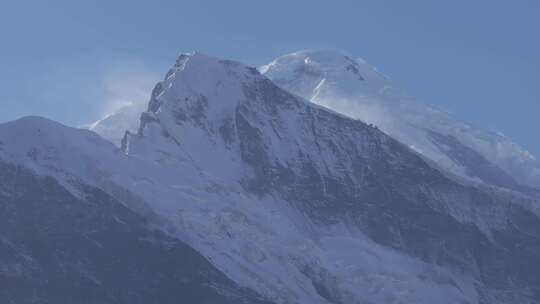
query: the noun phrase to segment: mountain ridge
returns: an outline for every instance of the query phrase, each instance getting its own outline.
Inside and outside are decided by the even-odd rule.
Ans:
[[[93,148],[84,132],[68,129],[51,132],[53,150],[39,142],[19,147],[15,135],[19,130],[0,126],[0,141],[5,144],[0,156],[16,154],[15,162],[35,169],[65,184],[80,180],[101,190],[131,209],[140,204],[151,214],[152,225],[192,247],[230,280],[276,303],[310,303],[331,304],[372,302],[377,303],[511,303],[540,302],[538,274],[540,221],[537,200],[508,191],[453,179],[412,150],[375,127],[311,103],[279,87],[254,69],[226,60],[190,54],[180,58],[153,91],[147,111],[142,114],[139,131],[125,135],[123,151],[109,143]],[[36,147],[45,157],[31,157]]]
[[[447,112],[428,105],[423,105],[407,94],[365,61],[355,62],[358,73],[362,75],[364,80],[357,80],[347,67],[352,58],[335,51],[302,51],[282,56],[259,69],[268,77],[282,87],[311,101],[341,113],[376,125],[384,131],[439,164],[446,170],[465,177],[469,176],[468,167],[452,160],[453,156],[440,149],[430,141],[429,135],[424,133],[423,129],[438,133],[444,136],[453,136],[464,146],[474,150],[482,157],[500,168],[522,184],[540,188],[540,163],[528,152],[502,135],[480,129],[453,117]],[[474,163],[467,166],[474,167]]]

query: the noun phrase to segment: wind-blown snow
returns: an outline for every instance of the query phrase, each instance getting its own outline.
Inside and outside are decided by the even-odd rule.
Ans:
[[[90,125],[88,129],[97,133],[119,147],[126,131],[136,132],[139,125],[139,120],[141,113],[145,111],[147,107],[147,103],[133,102],[118,109]]]
[[[261,72],[280,86],[313,102],[354,118],[373,124],[418,152],[433,160],[447,170],[464,177],[476,178],[475,174],[454,159],[434,143],[426,131],[427,130],[454,137],[462,144],[472,149],[513,176],[517,180],[540,189],[540,164],[532,154],[501,134],[484,130],[463,122],[446,112],[429,105],[420,104],[401,90],[393,83],[364,60],[355,60],[336,51],[302,51],[280,57],[270,63],[259,68]]]

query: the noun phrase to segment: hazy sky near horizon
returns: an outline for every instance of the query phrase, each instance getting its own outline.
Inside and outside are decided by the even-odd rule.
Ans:
[[[74,126],[91,122],[129,101],[146,101],[152,87],[165,73],[179,52],[198,50],[220,57],[235,59],[254,66],[263,64],[280,55],[302,49],[337,49],[356,57],[364,58],[421,101],[439,106],[476,125],[504,133],[540,157],[540,0],[513,0],[440,1],[426,0],[396,1],[375,0],[297,1],[272,0],[194,1],[114,1],[22,0],[3,1],[0,11],[0,123],[28,115],[40,115]]]

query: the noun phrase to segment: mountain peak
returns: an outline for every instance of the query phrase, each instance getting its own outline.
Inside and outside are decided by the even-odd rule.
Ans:
[[[228,86],[242,84],[261,76],[256,69],[244,65],[236,61],[214,57],[200,52],[190,52],[188,53],[181,53],[177,58],[175,63],[167,73],[164,80],[157,85],[157,90],[169,88],[175,91],[182,90],[194,93],[207,93]],[[154,95],[160,92],[153,92]]]
[[[271,79],[277,84],[283,88],[304,97],[310,99],[320,94],[321,88],[328,85],[339,84],[339,88],[343,89],[341,93],[348,95],[358,93],[359,91],[368,93],[375,96],[382,93],[386,87],[390,86],[388,79],[381,74],[372,66],[362,59],[356,59],[341,52],[334,50],[305,50],[288,54],[278,58],[266,65],[259,68],[260,72]]]
[[[233,136],[230,130],[234,124],[234,119],[240,108],[248,103],[252,103],[254,108],[264,107],[273,103],[286,102],[292,95],[281,90],[270,81],[259,73],[256,68],[246,66],[236,61],[222,59],[195,52],[179,55],[174,65],[167,73],[164,80],[158,83],[152,92],[147,111],[142,114],[138,134],[143,136],[156,137],[163,135],[185,143],[190,141],[187,137],[192,136],[191,147],[195,147],[196,143],[201,143],[206,138],[211,142],[216,140],[216,136],[226,141],[231,141]],[[131,144],[131,134],[123,139],[125,151]],[[209,143],[209,148],[214,144]]]
[[[187,64],[194,65],[200,64],[207,65],[215,64],[219,63],[220,59],[197,51],[191,51],[193,52],[180,53],[177,57],[174,67],[185,68]]]
[[[479,171],[478,161],[469,162],[470,169],[465,169],[463,163],[455,162],[465,154],[461,153],[458,157],[450,154],[437,139],[451,140],[456,145],[454,150],[467,151],[468,156],[477,151],[484,160],[502,168],[518,181],[537,187],[540,180],[540,165],[530,153],[509,139],[492,132],[473,127],[469,123],[462,121],[445,111],[428,104],[423,104],[397,86],[365,61],[361,59],[353,60],[347,56],[335,51],[301,51],[279,57],[267,65],[260,68],[262,73],[281,87],[310,101],[343,114],[377,126],[382,130],[443,167],[459,176],[469,177],[469,170]],[[427,129],[443,136],[435,139]],[[486,176],[483,172],[476,176]],[[352,62],[350,68],[347,62]]]
[[[167,79],[178,74],[177,73],[181,72],[181,74],[206,74],[209,72],[219,72],[217,76],[224,76],[222,72],[226,72],[228,76],[245,76],[245,74],[254,74],[254,68],[251,68],[233,60],[223,59],[205,54],[197,51],[184,53],[179,54],[173,67],[169,71],[166,76]],[[204,78],[210,80],[215,79],[215,77],[210,78],[206,77]]]
[[[300,63],[302,62],[305,64],[316,63],[322,65],[354,64],[353,65],[357,64],[354,59],[346,54],[336,50],[330,49],[322,50],[303,50],[283,55],[274,60],[274,61],[265,67],[269,67],[273,64],[288,62],[296,62]]]
[[[270,63],[261,67],[260,70],[263,74],[270,72],[274,68],[288,66],[297,66],[301,65],[306,66],[310,66],[313,68],[327,73],[333,70],[340,70],[340,72],[346,72],[358,76],[359,80],[364,80],[359,73],[360,68],[364,69],[369,68],[374,69],[366,61],[360,58],[356,59],[339,51],[330,49],[328,50],[307,50],[299,51],[281,56]]]
[[[180,54],[172,68],[167,73],[164,80],[158,83],[154,88],[148,106],[148,115],[143,117],[164,121],[166,116],[169,121],[174,120],[178,122],[196,122],[200,124],[203,118],[212,121],[220,120],[233,110],[242,98],[246,86],[264,78],[256,69],[231,60],[221,59],[198,52]],[[143,128],[145,123],[143,120]]]

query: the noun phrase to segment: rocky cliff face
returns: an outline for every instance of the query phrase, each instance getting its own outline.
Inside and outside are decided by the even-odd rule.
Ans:
[[[24,165],[44,176],[51,176],[79,200],[87,195],[73,184],[81,181],[126,207],[126,212],[135,212],[176,242],[190,246],[234,283],[216,275],[232,294],[254,302],[260,297],[279,303],[540,303],[540,267],[538,202],[530,195],[458,180],[426,162],[419,154],[374,127],[313,104],[282,89],[255,70],[239,63],[195,53],[180,56],[163,81],[156,85],[137,133],[128,132],[122,142],[122,153],[113,146],[95,138],[93,133],[59,127],[35,127],[36,121],[28,120],[0,128],[0,156],[7,161]],[[14,128],[24,130],[28,143],[21,145],[13,138]],[[38,144],[36,129],[44,129],[50,139]],[[448,146],[447,139],[434,136],[435,140]],[[471,156],[462,150],[464,159]]]

